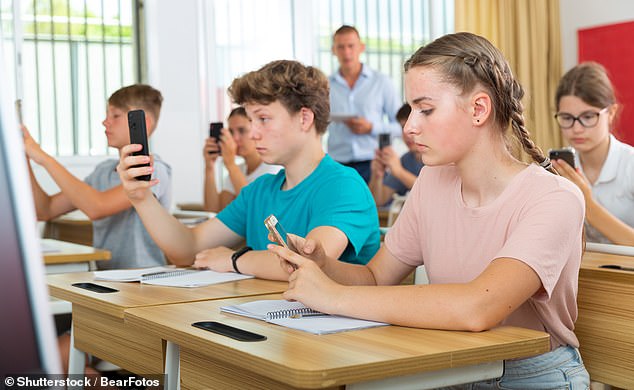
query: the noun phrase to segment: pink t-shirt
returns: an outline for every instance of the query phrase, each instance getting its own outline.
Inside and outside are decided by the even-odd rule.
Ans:
[[[495,259],[504,257],[518,259],[532,268],[540,278],[545,291],[532,297],[504,320],[502,324],[534,329],[551,334],[551,349],[567,344],[578,348],[579,343],[573,331],[577,315],[578,274],[582,255],[582,229],[585,211],[582,193],[571,181],[552,174],[533,163],[514,177],[502,194],[494,202],[482,207],[467,207],[462,200],[460,179],[455,166],[423,167],[395,224],[385,238],[385,246],[395,258],[411,266],[424,264],[431,283],[464,283],[473,280]]]

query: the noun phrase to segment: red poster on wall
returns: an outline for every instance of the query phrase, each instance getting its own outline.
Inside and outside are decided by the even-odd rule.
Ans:
[[[608,71],[617,93],[617,100],[623,105],[619,120],[614,129],[614,135],[623,142],[634,145],[634,21],[578,30],[578,62],[589,61],[595,61],[601,63]]]

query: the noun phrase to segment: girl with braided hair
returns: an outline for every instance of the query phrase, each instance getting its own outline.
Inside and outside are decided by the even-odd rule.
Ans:
[[[573,331],[577,313],[578,270],[581,262],[584,203],[582,194],[573,183],[553,173],[549,161],[530,139],[523,117],[521,99],[524,93],[500,51],[484,38],[470,33],[457,33],[444,36],[421,48],[404,64],[406,99],[413,109],[404,128],[421,153],[424,165],[398,219],[385,238],[385,244],[366,266],[346,264],[327,257],[316,241],[294,237],[294,241],[303,257],[278,246],[268,247],[285,261],[280,263],[289,274],[289,287],[284,296],[323,312],[386,322],[403,326],[480,332],[503,324],[545,331],[550,334],[551,351],[537,356],[505,362],[504,376],[496,379],[466,385],[460,388],[495,389],[588,389],[589,378],[578,351],[579,342]],[[395,287],[418,266],[424,264],[431,284]],[[514,136],[536,163],[527,164],[514,157],[509,146]]]

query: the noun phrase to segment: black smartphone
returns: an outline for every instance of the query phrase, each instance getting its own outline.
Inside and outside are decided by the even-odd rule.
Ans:
[[[232,338],[239,341],[245,341],[249,342],[254,341],[262,341],[267,339],[267,336],[262,335],[214,321],[203,321],[199,322],[192,323],[192,326],[225,336]]]
[[[118,292],[119,290],[105,286],[100,285],[89,282],[79,282],[81,283],[76,283],[72,284],[72,286],[80,288],[99,293],[109,293]]]
[[[144,110],[133,110],[128,112],[128,122],[131,144],[142,144],[142,150],[133,153],[133,155],[142,155],[149,156],[149,151],[145,115]],[[151,179],[151,175],[136,176],[137,180],[149,181]],[[147,163],[133,166],[134,167],[151,166]]]
[[[560,159],[566,161],[571,167],[576,168],[575,159],[575,154],[574,149],[570,148],[564,148],[560,149],[549,149],[549,156],[550,160]]]
[[[388,133],[382,133],[378,135],[378,139],[379,149],[383,149],[384,147],[392,145],[391,144],[391,135]]]
[[[210,154],[216,153],[220,153],[220,141],[221,131],[223,127],[223,122],[212,122],[211,124],[210,122],[209,132],[209,136],[215,139],[218,146],[218,151],[216,152],[209,151]]]

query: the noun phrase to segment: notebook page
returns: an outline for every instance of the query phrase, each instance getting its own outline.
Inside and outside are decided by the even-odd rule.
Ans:
[[[151,273],[175,271],[175,268],[169,267],[158,266],[156,267],[138,269],[133,269],[111,270],[97,271],[93,272],[94,278],[96,280],[127,282],[141,281],[143,275]]]
[[[221,312],[226,312],[246,316],[252,318],[263,320],[267,320],[267,313],[270,313],[280,311],[302,309],[307,309],[307,307],[300,302],[283,300],[259,300],[238,305],[226,306],[221,307]]]
[[[210,270],[202,270],[198,272],[187,273],[183,275],[147,280],[142,280],[143,284],[157,285],[161,286],[180,287],[192,288],[221,283],[240,280],[253,278],[253,275],[246,275],[229,272],[223,273]]]
[[[220,307],[221,312],[231,313],[266,321],[278,325],[315,334],[326,334],[358,329],[363,329],[372,327],[389,325],[385,323],[340,316],[329,315],[288,317],[286,318],[271,319],[266,314],[282,311],[290,311],[308,308],[300,302],[281,300],[260,300],[237,305],[227,306]]]
[[[271,320],[268,322],[294,329],[308,332],[319,335],[324,334],[336,333],[340,332],[389,325],[386,323],[378,322],[347,317],[331,315],[324,316],[293,318],[287,318]]]

